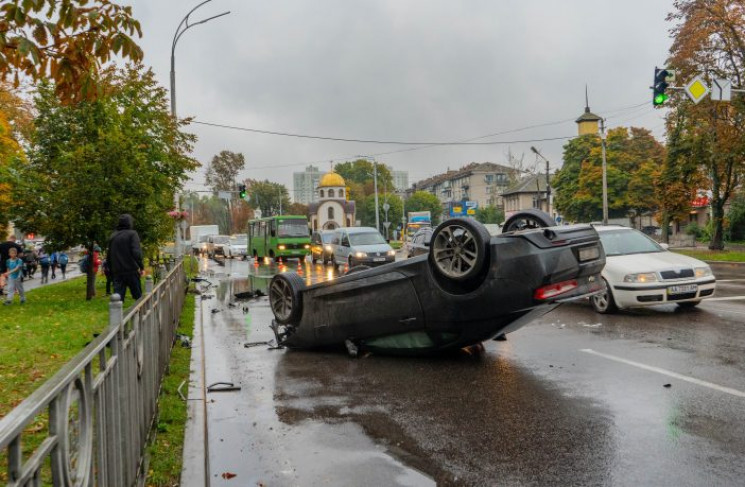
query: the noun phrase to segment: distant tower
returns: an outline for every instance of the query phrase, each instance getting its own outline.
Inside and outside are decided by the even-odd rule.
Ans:
[[[599,135],[599,123],[602,118],[590,112],[587,90],[587,85],[586,88],[586,104],[584,112],[575,122],[578,124],[578,136],[587,135]]]

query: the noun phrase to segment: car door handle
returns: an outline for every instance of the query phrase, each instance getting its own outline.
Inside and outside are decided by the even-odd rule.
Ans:
[[[407,324],[415,321],[418,319],[415,317],[409,317],[407,318],[403,318],[399,320],[399,323],[403,324]]]

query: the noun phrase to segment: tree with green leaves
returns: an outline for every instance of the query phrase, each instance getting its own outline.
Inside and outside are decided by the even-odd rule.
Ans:
[[[245,168],[245,159],[242,153],[235,153],[227,150],[223,150],[218,154],[213,157],[207,168],[206,175],[206,185],[216,192],[221,191],[234,191],[236,188],[238,173]]]
[[[436,195],[426,191],[417,191],[405,201],[405,209],[407,213],[413,211],[430,211],[433,226],[439,224],[442,212],[443,212],[442,205]]]
[[[248,179],[244,181],[247,187],[247,191],[249,198],[248,202],[251,208],[260,210],[263,217],[275,216],[287,213],[291,205],[288,189],[283,185],[266,180],[262,181]]]
[[[640,215],[645,212],[657,210],[654,182],[665,156],[664,148],[647,129],[618,127],[610,130],[607,137],[606,168],[609,216],[615,218]],[[582,221],[598,220],[602,218],[602,152],[600,136],[594,135],[583,135],[568,142],[564,147],[563,166],[553,177],[551,183],[554,193],[554,206],[567,220]]]
[[[143,53],[132,37],[142,35],[139,22],[132,17],[132,7],[121,6],[110,0],[7,0],[0,5],[0,79],[7,80],[10,76],[17,87],[22,76],[27,76],[35,82],[46,79],[53,81],[55,93],[63,104],[74,103],[84,100],[92,100],[103,94],[107,86],[98,81],[100,68],[116,55],[135,62],[142,61]]]
[[[361,201],[367,196],[374,193],[374,163],[364,159],[358,159],[354,161],[341,163],[334,165],[334,171],[342,176],[350,189],[350,200]],[[393,180],[390,168],[384,164],[377,164],[377,184],[379,193],[383,193],[386,188],[390,191],[394,189]]]
[[[501,223],[505,221],[505,216],[504,211],[500,208],[493,205],[488,205],[490,206],[480,207],[476,211],[475,219],[480,222],[486,224],[497,224]]]
[[[45,235],[49,246],[56,249],[85,244],[91,253],[95,242],[104,248],[122,212],[132,214],[144,248],[153,247],[173,237],[173,222],[166,212],[173,207],[174,195],[198,164],[189,155],[196,137],[181,131],[183,124],[169,115],[166,91],[156,83],[154,73],[139,66],[129,66],[122,70],[110,70],[104,74],[107,96],[73,105],[63,105],[51,85],[41,84],[36,99],[36,129],[30,145],[29,160],[14,167],[14,209],[16,226],[24,231],[31,231]],[[94,296],[94,276],[89,273],[87,298]]]
[[[400,197],[392,193],[381,193],[378,198],[378,202],[380,226],[381,235],[390,236],[390,232],[386,235],[386,231],[383,223],[385,219],[385,213],[384,206],[387,202],[389,206],[388,215],[388,220],[391,224],[389,228],[389,232],[393,230],[401,220],[403,213],[403,203]],[[360,219],[362,226],[375,227],[376,218],[375,209],[375,199],[374,195],[368,195],[362,202],[357,211],[357,217]]]
[[[670,110],[667,115],[668,131],[676,130],[676,124],[684,124],[678,135],[679,151],[686,151],[683,155],[687,158],[695,158],[707,177],[710,192],[713,230],[709,248],[715,250],[724,248],[724,208],[736,189],[741,186],[745,172],[745,97],[733,96],[731,102],[722,103],[706,99],[696,104],[677,94],[673,94],[669,104]],[[677,76],[684,83],[699,73],[706,73],[706,77],[729,79],[736,86],[743,87],[745,81],[745,0],[675,0],[674,5],[676,10],[668,15],[668,20],[676,23],[671,32],[673,40],[668,65],[676,70]]]

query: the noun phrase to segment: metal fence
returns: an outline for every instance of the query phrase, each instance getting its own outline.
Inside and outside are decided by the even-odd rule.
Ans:
[[[184,300],[187,282],[182,260],[168,273],[161,269],[162,278],[154,288],[151,279],[146,280],[146,293],[124,316],[121,299],[113,294],[109,307],[109,327],[57,373],[0,421],[0,451],[7,451],[8,486],[35,486],[50,483],[55,486],[133,486],[142,474],[144,453],[149,432],[157,414],[157,400],[162,379],[169,362],[170,353]],[[29,434],[47,413],[46,431]],[[23,447],[24,440],[41,442],[31,450]]]

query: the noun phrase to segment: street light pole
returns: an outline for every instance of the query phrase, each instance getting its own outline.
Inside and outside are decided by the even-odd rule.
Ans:
[[[192,24],[189,23],[189,16],[199,8],[213,0],[205,0],[189,11],[179,24],[176,31],[172,42],[171,57],[170,86],[171,110],[171,114],[174,119],[176,118],[176,94],[175,71],[175,52],[177,43],[180,38],[188,29],[197,25],[203,24],[211,20],[221,17],[230,13],[229,11],[210,17]],[[181,240],[179,224],[177,221],[175,224],[174,254],[176,258],[181,257]],[[174,209],[179,210],[179,194],[175,190],[174,195]]]
[[[532,152],[533,152],[544,160],[546,164],[546,191],[547,213],[551,214],[551,196],[550,179],[550,175],[549,160],[542,155],[533,145],[530,148]]]
[[[600,131],[602,151],[602,192],[603,214],[603,225],[608,225],[608,202],[607,179],[606,145],[605,120],[601,118],[600,123]]]
[[[375,212],[376,222],[376,229],[380,232],[379,213],[379,203],[378,199],[377,178],[377,161],[373,158],[374,168],[374,182],[375,202],[375,206],[376,214]]]

